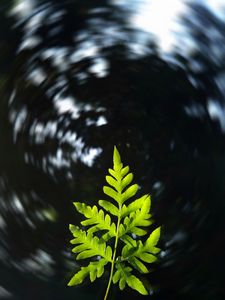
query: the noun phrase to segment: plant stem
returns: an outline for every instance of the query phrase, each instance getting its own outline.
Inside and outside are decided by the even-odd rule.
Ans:
[[[106,291],[104,298],[104,300],[107,300],[107,298],[110,288],[112,282],[114,267],[116,258],[116,254],[118,242],[119,236],[119,228],[121,217],[121,205],[119,208],[119,214],[117,224],[117,228],[115,240],[114,249],[112,260],[111,266],[110,275]]]

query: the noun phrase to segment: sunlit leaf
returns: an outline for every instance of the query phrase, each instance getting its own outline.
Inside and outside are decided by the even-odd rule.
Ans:
[[[121,171],[121,178],[123,178],[129,171],[129,166],[124,167]]]
[[[138,189],[138,185],[136,184],[135,184],[131,186],[124,192],[123,191],[122,198],[122,203],[124,202],[128,199],[132,197],[136,194]]]
[[[70,229],[74,237],[74,238],[71,242],[72,244],[79,245],[84,245],[81,247],[75,247],[71,250],[75,253],[78,253],[77,258],[78,259],[83,259],[99,255],[109,261],[111,261],[111,255],[112,251],[106,251],[106,243],[102,241],[100,241],[98,237],[93,235],[92,233],[86,233],[86,232],[82,230],[77,226],[70,225]]]
[[[160,237],[161,228],[159,227],[153,231],[149,237],[146,242],[146,244],[148,247],[152,247],[156,245],[157,244]]]
[[[108,176],[107,174],[106,179],[107,183],[113,187],[117,190],[118,190],[118,188],[119,184],[118,184],[117,180],[115,180],[112,176]]]
[[[104,193],[109,196],[115,200],[117,200],[118,196],[118,194],[115,190],[110,187],[106,186],[104,186],[103,189]]]
[[[79,284],[82,283],[85,278],[89,275],[92,282],[97,278],[95,277],[99,278],[103,275],[104,271],[104,266],[108,263],[106,260],[102,259],[101,260],[94,262],[90,262],[88,266],[84,267],[81,267],[81,268],[71,279],[68,284],[68,286],[74,286]]]
[[[117,271],[116,271],[114,276],[113,277],[113,282],[116,283],[119,281],[119,286],[122,291],[125,288],[126,284],[131,287],[131,288],[136,290],[140,293],[144,295],[147,295],[148,293],[143,284],[138,278],[131,273],[132,269],[133,268],[127,267],[122,263],[119,263],[119,261],[116,265]]]
[[[100,230],[107,230],[111,236],[112,237],[116,235],[116,227],[114,223],[111,223],[111,219],[109,215],[105,214],[103,210],[97,210],[99,209],[95,206],[91,207],[92,206],[88,206],[84,203],[76,202],[74,202],[74,205],[79,213],[83,214],[87,219],[83,221],[80,223],[84,226],[95,225],[89,232],[93,233]]]
[[[132,202],[127,206],[124,204],[123,203],[122,210],[122,217],[124,217],[128,215],[132,212],[138,211],[137,210],[142,208],[142,207],[146,201],[149,201],[149,209],[150,211],[151,199],[150,201],[150,197],[149,195],[145,195],[137,199]]]
[[[128,286],[129,286],[133,289],[138,291],[139,293],[143,295],[147,295],[148,293],[146,289],[140,279],[139,280],[136,276],[132,275],[128,278],[127,282]]]
[[[129,166],[123,167],[118,149],[114,146],[113,159],[113,168],[109,168],[109,175],[106,176],[106,181],[109,186],[104,186],[103,190],[106,196],[106,200],[99,200],[98,203],[101,208],[96,205],[90,206],[80,202],[74,202],[75,209],[83,215],[85,219],[81,221],[82,229],[78,226],[70,225],[69,227],[73,237],[70,244],[74,245],[72,252],[76,254],[76,259],[92,259],[89,265],[82,267],[69,281],[68,285],[76,285],[82,283],[85,278],[89,276],[91,283],[104,274],[104,268],[107,263],[111,264],[111,270],[110,274],[112,282],[119,285],[121,291],[127,286],[133,289],[144,295],[149,294],[141,280],[132,273],[133,271],[145,274],[149,272],[149,267],[145,264],[154,263],[157,259],[157,255],[160,250],[156,246],[160,237],[160,227],[154,230],[144,242],[140,238],[148,233],[147,227],[153,223],[150,212],[151,200],[148,194],[133,200],[130,199],[135,196],[139,188],[137,184],[131,184],[133,180],[133,174],[129,172]]]
[[[121,169],[122,168],[121,159],[120,155],[116,147],[117,146],[114,146],[113,159],[114,169],[117,170]]]
[[[118,216],[119,212],[118,208],[116,206],[109,202],[105,200],[99,200],[98,202],[100,206],[110,213],[115,216]]]
[[[128,175],[124,177],[121,183],[122,189],[123,190],[126,186],[127,188],[127,184],[128,185],[132,182],[133,178],[133,174],[131,173],[128,174]]]

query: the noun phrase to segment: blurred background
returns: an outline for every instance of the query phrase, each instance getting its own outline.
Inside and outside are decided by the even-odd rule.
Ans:
[[[108,279],[108,273],[91,285],[89,280],[77,287],[66,287],[67,282],[79,267],[71,253],[69,223],[78,224],[81,216],[73,209],[72,201],[79,201],[92,205],[103,196],[102,188],[107,170],[112,164],[112,146],[117,145],[125,164],[129,164],[140,187],[140,194],[150,193],[152,197],[152,213],[156,221],[149,232],[159,225],[164,226],[160,243],[162,250],[158,261],[147,276],[151,284],[151,295],[144,298],[162,300],[225,300],[225,79],[225,0],[199,0],[193,1],[169,0],[1,0],[0,5],[0,239],[0,299],[24,300],[103,299]],[[130,289],[121,292],[114,286],[109,299],[145,299]]]

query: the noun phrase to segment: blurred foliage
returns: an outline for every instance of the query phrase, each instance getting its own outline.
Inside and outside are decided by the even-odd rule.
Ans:
[[[68,250],[69,240],[66,224],[78,222],[71,211],[71,201],[79,199],[93,205],[93,199],[99,199],[101,192],[98,188],[104,181],[103,171],[109,165],[113,144],[118,145],[137,177],[143,193],[153,191],[155,219],[164,226],[160,248],[165,249],[158,268],[154,271],[152,299],[206,299],[224,300],[224,260],[225,238],[224,233],[225,201],[225,162],[224,153],[225,145],[223,121],[224,113],[224,22],[205,6],[194,3],[183,21],[189,39],[194,47],[188,53],[182,44],[167,59],[161,55],[155,41],[150,36],[143,55],[137,55],[131,46],[141,44],[140,32],[130,26],[128,21],[130,12],[121,6],[115,5],[108,1],[35,1],[32,10],[25,15],[10,14],[13,1],[1,1],[0,56],[0,198],[0,285],[13,295],[12,299],[57,299],[72,299],[80,293],[82,299],[98,299],[100,290],[106,288],[107,276],[91,287],[86,285],[79,289],[67,289],[65,285],[74,266]],[[92,165],[88,165],[84,159],[92,149],[102,149],[96,157]],[[67,97],[77,110],[59,110],[58,106]],[[100,59],[107,65],[103,75],[92,71]],[[114,290],[116,299],[128,298],[143,299],[134,293],[127,291],[118,296]],[[71,143],[68,137],[76,132],[76,143]],[[90,55],[82,55],[87,50],[91,51],[94,47],[98,50]],[[107,121],[101,126],[97,126],[100,116]],[[55,126],[55,131],[47,131],[50,123]],[[34,71],[44,75],[39,78],[32,75]],[[31,46],[25,46],[28,40]]]

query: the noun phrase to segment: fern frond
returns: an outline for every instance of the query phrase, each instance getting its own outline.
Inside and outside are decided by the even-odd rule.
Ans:
[[[124,218],[124,220],[123,224],[121,224],[119,231],[119,235],[122,236],[127,233],[132,233],[138,235],[136,236],[141,236],[146,235],[147,231],[139,227],[145,227],[149,226],[154,222],[149,218],[151,218],[151,214],[149,213],[150,205],[150,196],[148,196],[144,198],[144,202],[141,198],[138,200],[141,204],[142,202],[141,208],[138,208],[139,206],[138,202],[132,206],[130,207],[131,213],[130,212],[129,215]],[[137,208],[135,211],[136,206]]]
[[[108,186],[104,186],[103,188],[103,192],[117,202],[120,210],[122,205],[126,200],[127,200],[132,197],[136,194],[138,189],[138,185],[134,184],[129,187],[126,187],[132,182],[133,178],[133,174],[129,172],[129,167],[127,166],[123,168],[123,165],[118,151],[116,147],[114,148],[113,163],[113,169],[109,169],[109,173],[111,174],[106,176],[106,180],[110,187]]]
[[[96,278],[100,278],[103,275],[104,271],[104,267],[108,262],[108,261],[104,259],[101,259],[95,262],[90,262],[88,266],[82,267],[81,268],[71,279],[68,284],[68,286],[72,286],[77,285],[83,282],[83,281],[89,274],[90,278],[90,281],[93,282]]]
[[[128,267],[124,264],[120,262],[117,262],[116,265],[116,269],[117,269],[113,276],[113,282],[114,284],[118,282],[119,282],[119,287],[122,291],[125,288],[126,284],[133,289],[144,295],[147,295],[148,293],[146,289],[140,279],[139,279],[131,273],[132,269],[131,267]]]
[[[97,236],[93,236],[93,234],[89,232],[87,233],[79,228],[78,226],[70,225],[69,227],[74,237],[71,241],[70,240],[71,244],[78,245],[72,249],[72,253],[73,252],[78,254],[76,258],[77,260],[82,259],[84,259],[95,256],[100,256],[104,258],[109,262],[113,261],[112,260],[112,251],[111,247],[106,245],[106,243],[102,240],[100,240]]]
[[[131,245],[128,243],[123,247],[122,252],[122,259],[127,261],[133,266],[141,272],[143,273],[147,273],[149,271],[146,267],[140,260],[147,263],[151,263],[155,262],[158,258],[154,255],[156,254],[161,250],[155,246],[158,242],[160,235],[161,228],[159,226],[158,228],[154,230],[144,244],[140,240],[136,242],[135,240],[135,245]]]
[[[92,226],[86,231],[93,233],[97,231],[104,230],[108,231],[108,236],[112,237],[116,236],[116,224],[111,222],[111,217],[107,214],[105,214],[103,210],[97,210],[99,209],[95,206],[91,207],[92,206],[88,206],[84,203],[76,202],[74,202],[74,206],[76,207],[77,211],[84,215],[87,219],[80,223],[84,226]]]
[[[146,263],[154,263],[157,259],[157,253],[161,250],[156,247],[160,236],[160,227],[152,232],[145,242],[142,242],[139,237],[147,234],[146,227],[150,226],[153,222],[150,212],[151,200],[150,196],[147,194],[132,201],[131,198],[135,196],[139,188],[137,184],[132,184],[133,179],[133,175],[129,170],[128,166],[124,167],[119,153],[116,147],[114,147],[113,160],[113,168],[109,168],[109,175],[106,176],[106,181],[108,185],[103,187],[103,191],[109,198],[109,200],[99,200],[98,203],[101,208],[99,208],[95,205],[92,207],[80,202],[74,202],[75,209],[84,216],[85,220],[81,221],[81,225],[87,228],[84,231],[77,226],[69,225],[74,238],[71,242],[75,247],[71,250],[77,254],[76,260],[96,257],[98,261],[93,261],[85,267],[83,267],[73,276],[68,285],[76,285],[82,282],[89,274],[91,282],[103,275],[105,264],[110,263],[111,265],[110,275],[104,300],[106,300],[110,289],[111,283],[119,283],[119,289],[124,289],[126,285],[144,295],[149,294],[141,280],[131,273],[134,268],[142,274],[148,273],[149,269]],[[108,243],[110,238],[115,242],[112,248]],[[121,254],[118,249],[119,242],[121,245]]]
[[[151,201],[150,195],[146,194],[130,203],[127,207],[125,204],[123,204],[121,214],[121,218],[123,218],[130,214],[131,213],[137,211],[139,209],[141,209],[145,202],[148,197],[149,199],[149,209],[150,211]]]
[[[98,204],[107,211],[111,213],[112,215],[117,216],[119,215],[119,210],[116,206],[109,202],[105,200],[100,200],[99,199]]]

